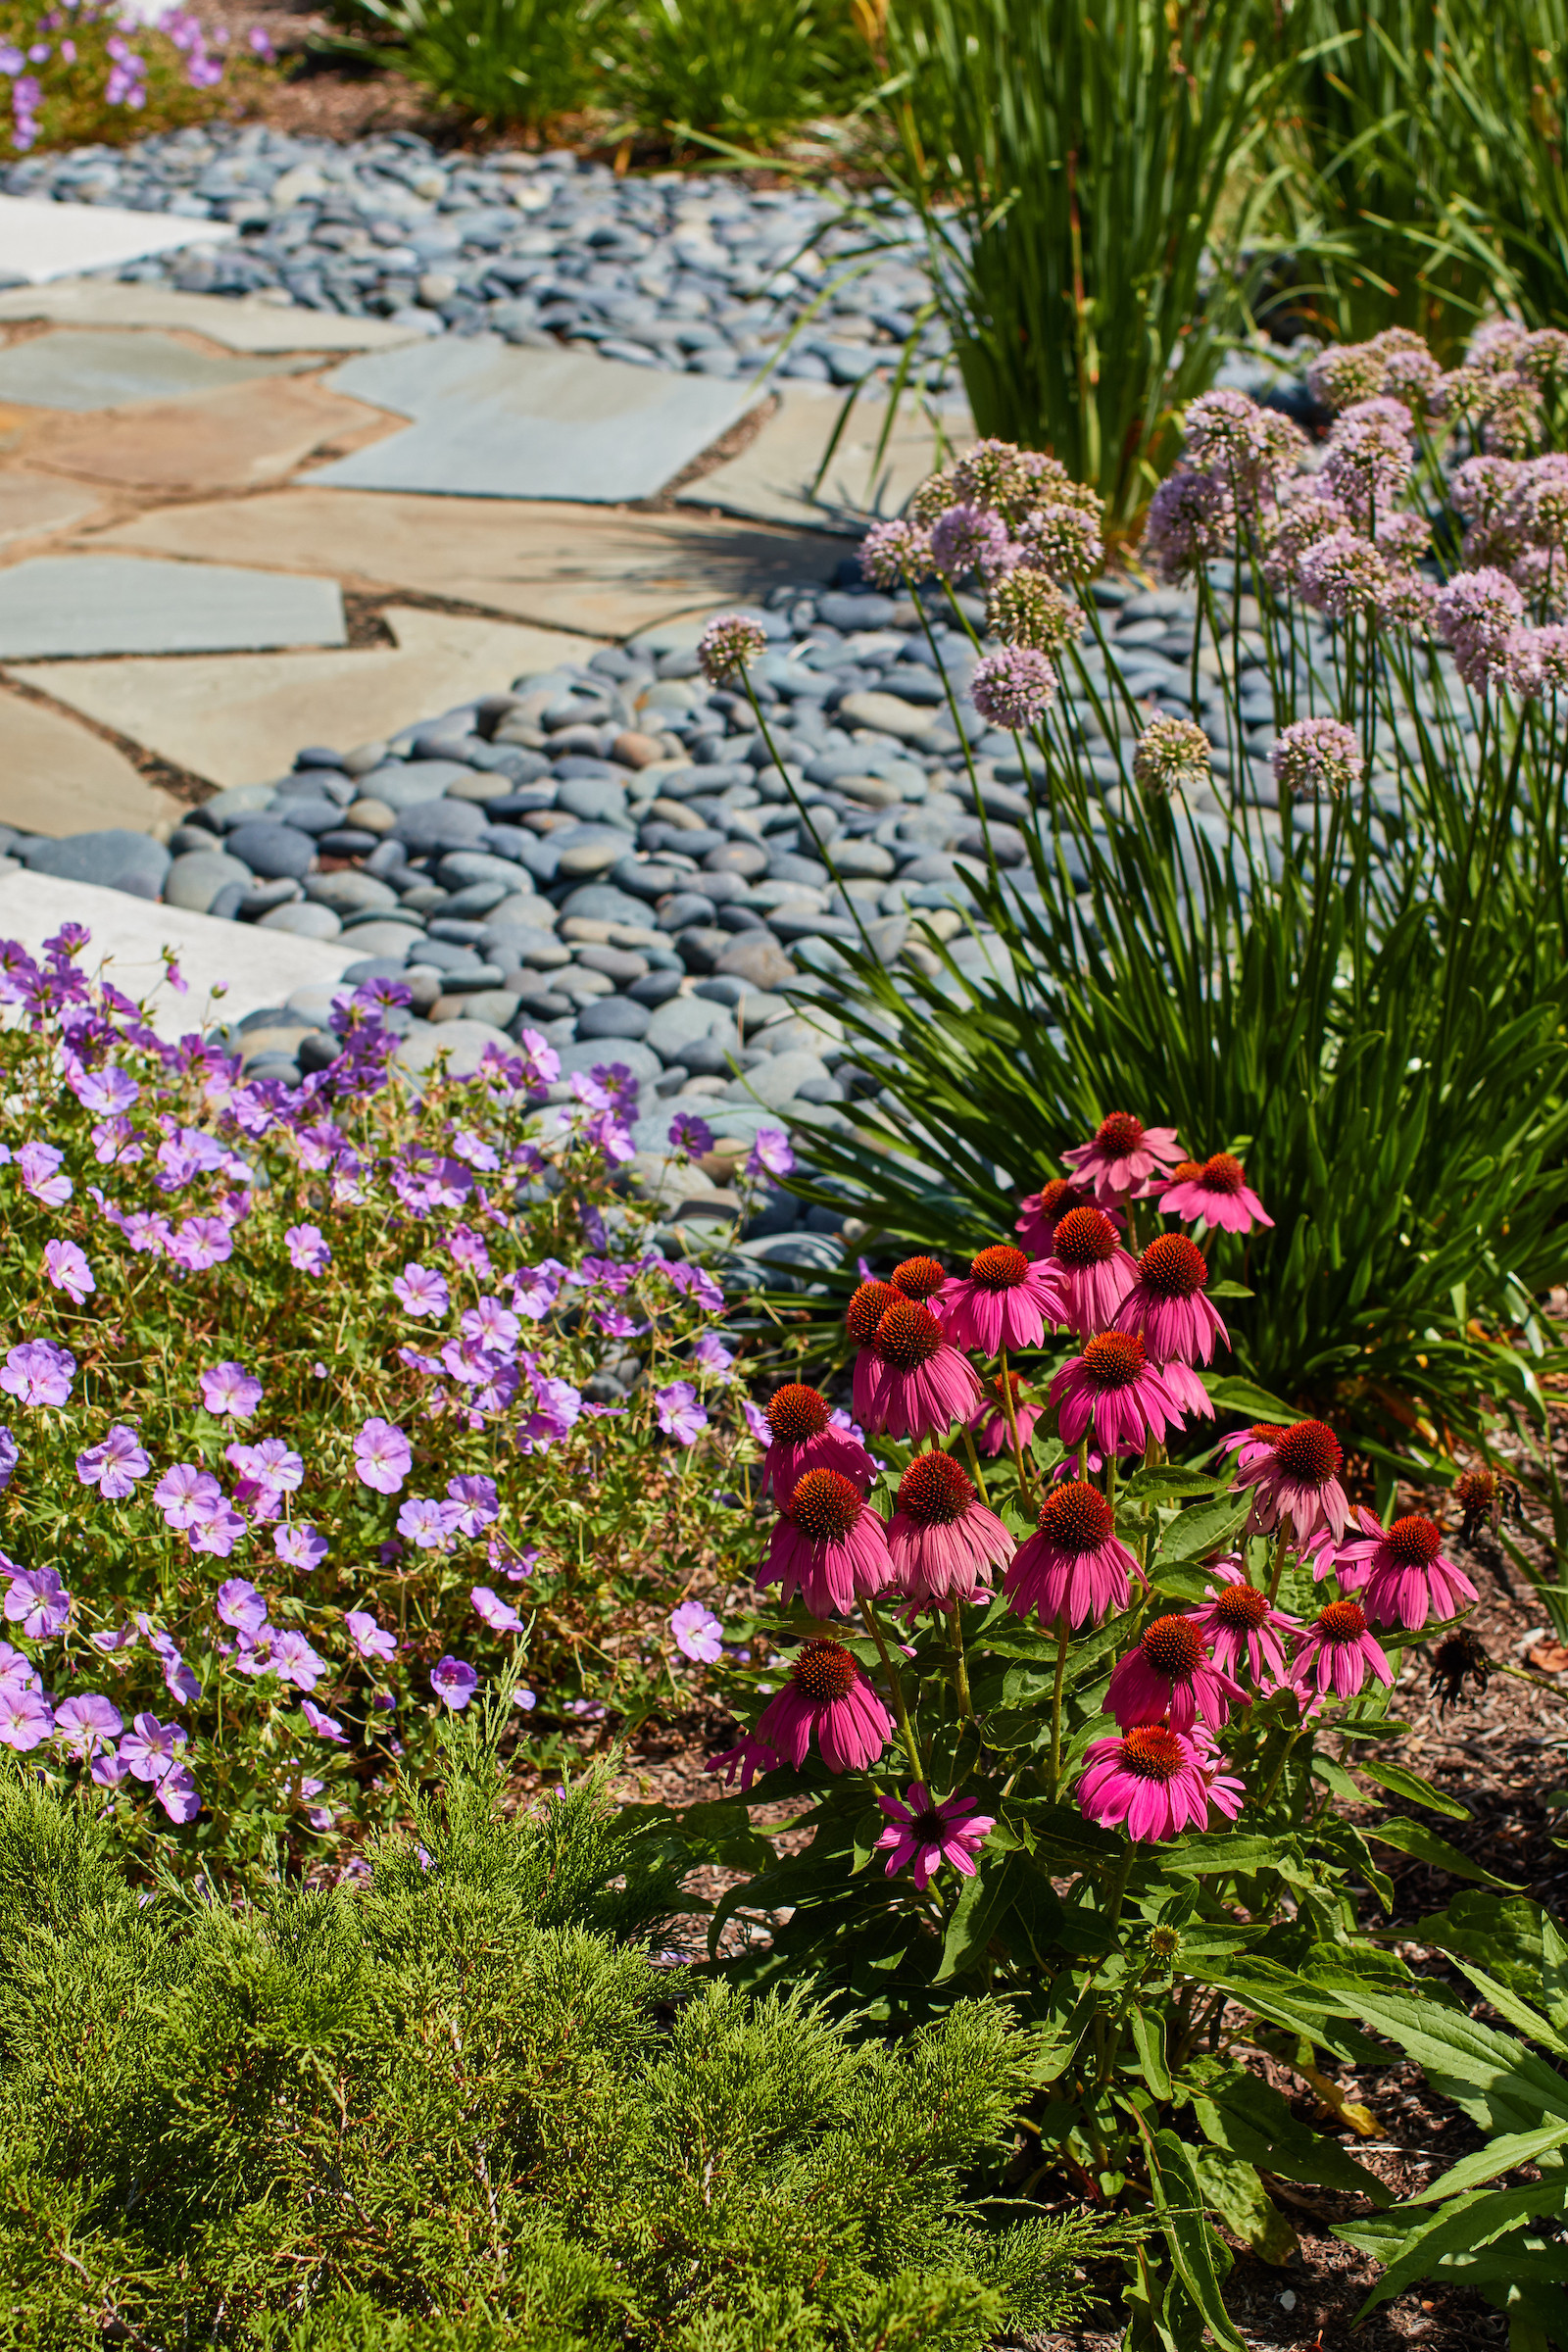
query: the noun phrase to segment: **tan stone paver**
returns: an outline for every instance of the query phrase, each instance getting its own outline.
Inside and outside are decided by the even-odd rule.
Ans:
[[[70,482],[20,468],[0,470],[0,547],[29,541],[81,523],[101,508],[102,501],[94,492]]]
[[[398,640],[397,649],[86,661],[18,664],[13,675],[181,767],[220,785],[267,781],[288,772],[298,748],[318,742],[345,747],[381,739],[476,694],[504,688],[513,676],[564,660],[586,660],[601,641],[561,632],[393,607],[385,615]],[[0,817],[10,817],[5,785],[0,780]]]
[[[782,384],[780,408],[744,451],[677,494],[677,502],[697,502],[770,522],[858,531],[869,514],[896,515],[912,489],[946,459],[942,444],[961,448],[974,438],[972,424],[964,412],[943,417],[940,437],[937,422],[906,395],[880,465],[874,462],[887,415],[886,402],[857,401],[814,499],[809,492],[843,408],[843,393]]]
[[[199,397],[54,417],[31,433],[26,450],[32,465],[99,482],[151,491],[247,491],[286,478],[315,452],[359,445],[402,423],[309,379],[281,377],[243,383]]]
[[[183,812],[178,802],[144,779],[121,752],[73,718],[0,687],[0,818],[24,830],[59,838],[74,833],[113,827],[168,831]]]

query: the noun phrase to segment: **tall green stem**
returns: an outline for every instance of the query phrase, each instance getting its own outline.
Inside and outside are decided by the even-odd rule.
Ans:
[[[905,1697],[901,1677],[891,1655],[880,1624],[869,1600],[862,1599],[859,1604],[861,1616],[875,1644],[889,1684],[895,1715],[915,1781],[923,1786],[927,1778]]]
[[[1026,1469],[1013,1396],[1006,1349],[1004,1346],[999,1352],[1001,1371],[1001,1394],[1021,1488],[1027,1494],[1032,1483]]]
[[[1058,1615],[1056,1626],[1057,1648],[1053,1690],[1052,1727],[1051,1790],[1053,1798],[1058,1793],[1060,1781],[1061,1723],[1065,1662],[1070,1635],[1069,1621],[1064,1611]]]

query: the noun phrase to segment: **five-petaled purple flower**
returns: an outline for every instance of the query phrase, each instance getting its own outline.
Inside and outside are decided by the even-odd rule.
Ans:
[[[49,1341],[26,1342],[11,1348],[0,1371],[0,1387],[27,1406],[62,1406],[68,1401],[77,1362],[70,1350]]]
[[[66,1698],[55,1713],[55,1736],[63,1741],[68,1753],[77,1757],[89,1757],[108,1747],[122,1733],[123,1726],[120,1713],[105,1695],[90,1692]]]
[[[25,1189],[44,1204],[53,1207],[63,1206],[72,1197],[74,1188],[71,1177],[59,1174],[65,1153],[56,1147],[34,1141],[24,1145],[17,1153],[16,1160]]]
[[[14,1569],[4,1602],[5,1619],[21,1625],[24,1633],[31,1640],[48,1640],[63,1630],[70,1618],[73,1597],[62,1586],[58,1573],[50,1567],[32,1571]]]
[[[746,1164],[746,1174],[754,1182],[765,1177],[781,1180],[793,1172],[796,1164],[795,1155],[786,1132],[763,1127],[758,1131]]]
[[[713,1132],[700,1116],[694,1113],[681,1112],[671,1121],[668,1132],[668,1143],[672,1152],[693,1158],[699,1157],[712,1151],[714,1141]]]
[[[52,1286],[69,1294],[74,1303],[81,1305],[97,1287],[91,1268],[81,1249],[74,1242],[52,1238],[45,1246],[43,1253],[44,1270]]]
[[[220,1586],[215,1605],[219,1618],[232,1629],[255,1637],[267,1623],[268,1604],[255,1586],[245,1579],[233,1578]]]
[[[412,1447],[404,1430],[380,1417],[371,1417],[366,1421],[354,1440],[356,1470],[360,1483],[379,1493],[392,1495],[399,1493],[413,1462]]]
[[[496,1633],[520,1631],[523,1621],[516,1611],[486,1586],[474,1586],[469,1592],[473,1608],[487,1626]]]
[[[274,1550],[279,1560],[308,1573],[314,1571],[327,1555],[329,1547],[328,1542],[312,1523],[298,1522],[277,1527],[273,1536]]]
[[[369,1612],[351,1610],[345,1612],[344,1621],[352,1642],[361,1659],[390,1661],[396,1654],[397,1644],[395,1636],[379,1627]]]
[[[430,1685],[436,1695],[449,1709],[460,1710],[469,1703],[478,1685],[478,1675],[472,1667],[447,1653],[430,1672]]]
[[[446,1548],[456,1523],[453,1506],[429,1497],[411,1496],[402,1503],[397,1520],[397,1532],[420,1549]]]
[[[311,1222],[288,1227],[284,1237],[291,1263],[295,1270],[313,1276],[322,1273],[331,1260],[332,1252],[319,1228]]]
[[[231,1416],[236,1419],[247,1419],[255,1412],[264,1393],[262,1382],[237,1362],[226,1361],[201,1371],[199,1376],[204,1406],[215,1417]]]
[[[75,1468],[80,1484],[97,1486],[104,1500],[123,1500],[131,1494],[137,1482],[148,1473],[151,1463],[134,1431],[124,1425],[115,1424],[102,1441],[75,1456]]]
[[[689,1599],[676,1608],[669,1618],[669,1626],[677,1646],[685,1657],[699,1662],[715,1663],[722,1654],[722,1629],[719,1621],[703,1603]]]
[[[441,1317],[447,1313],[450,1302],[449,1287],[440,1272],[410,1260],[392,1284],[394,1295],[407,1313],[415,1317]]]
[[[695,1443],[710,1421],[706,1408],[698,1401],[696,1388],[689,1382],[677,1381],[656,1392],[654,1399],[660,1428],[664,1435],[674,1438],[682,1446],[689,1446]]]

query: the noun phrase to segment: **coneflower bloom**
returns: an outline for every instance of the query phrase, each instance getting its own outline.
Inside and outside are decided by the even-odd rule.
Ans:
[[[1105,1330],[1087,1340],[1081,1354],[1070,1359],[1054,1377],[1049,1393],[1050,1402],[1058,1406],[1058,1427],[1064,1446],[1076,1446],[1092,1426],[1099,1445],[1109,1453],[1143,1452],[1151,1437],[1162,1441],[1169,1430],[1180,1426],[1182,1410],[1160,1372],[1150,1364],[1143,1340],[1136,1334]]]
[[[893,1288],[903,1297],[925,1302],[939,1296],[948,1279],[945,1269],[934,1256],[918,1254],[900,1262],[890,1278]]]
[[[1057,1223],[1047,1270],[1060,1300],[1053,1317],[1082,1337],[1110,1326],[1120,1302],[1138,1281],[1138,1264],[1121,1242],[1110,1216],[1098,1207],[1083,1206],[1069,1209]]]
[[[704,1768],[708,1773],[722,1773],[727,1787],[732,1787],[739,1775],[742,1791],[749,1790],[758,1775],[777,1769],[782,1760],[776,1750],[757,1739],[753,1734],[743,1731],[736,1745],[708,1759]]]
[[[1117,1308],[1113,1327],[1142,1336],[1151,1358],[1156,1365],[1207,1363],[1212,1360],[1216,1339],[1228,1345],[1227,1327],[1204,1295],[1209,1271],[1200,1250],[1186,1236],[1168,1232],[1152,1241],[1138,1261],[1138,1278]]]
[[[1086,1482],[1073,1480],[1054,1485],[1041,1501],[1037,1532],[1018,1548],[1006,1570],[1004,1586],[1011,1611],[1022,1618],[1034,1610],[1045,1627],[1064,1616],[1073,1629],[1127,1605],[1130,1577],[1142,1574],[1135,1556],[1115,1538],[1113,1513],[1103,1494]]]
[[[861,1444],[832,1422],[831,1406],[814,1387],[791,1382],[777,1390],[763,1411],[771,1437],[761,1464],[761,1489],[782,1506],[807,1469],[824,1467],[838,1471],[867,1494],[875,1481],[878,1468]]]
[[[1063,1151],[1060,1156],[1092,1190],[1097,1203],[1121,1203],[1130,1199],[1141,1198],[1163,1182],[1167,1171],[1181,1158],[1174,1128],[1146,1128],[1138,1118],[1127,1112],[1113,1112],[1103,1119],[1090,1143]]]
[[[979,1381],[967,1359],[953,1347],[928,1305],[896,1296],[878,1323],[871,1350],[876,1360],[875,1388],[866,1411],[858,1416],[869,1434],[883,1429],[894,1437],[919,1438],[947,1431],[955,1421],[965,1422],[980,1395]]]
[[[1289,1518],[1298,1544],[1304,1544],[1319,1526],[1327,1528],[1337,1543],[1343,1539],[1350,1508],[1339,1477],[1344,1453],[1332,1431],[1322,1421],[1306,1419],[1274,1433],[1272,1444],[1256,1456],[1245,1460],[1237,1485],[1254,1488],[1252,1521],[1256,1530],[1270,1530]]]
[[[1285,1639],[1301,1631],[1299,1621],[1277,1609],[1262,1591],[1249,1583],[1235,1556],[1218,1559],[1210,1571],[1218,1583],[1208,1587],[1201,1604],[1192,1612],[1192,1620],[1210,1652],[1216,1668],[1235,1676],[1246,1664],[1255,1684],[1266,1692],[1285,1679],[1287,1670]]]
[[[1014,1228],[1024,1248],[1041,1257],[1051,1252],[1057,1224],[1071,1208],[1095,1205],[1089,1188],[1064,1177],[1047,1182],[1037,1194],[1025,1197],[1020,1200],[1020,1212]]]
[[[991,1457],[1009,1449],[1011,1437],[1004,1400],[1004,1376],[999,1374],[986,1384],[983,1398],[970,1417],[969,1425],[974,1434],[978,1451]],[[1044,1407],[1024,1401],[1029,1394],[1018,1374],[1009,1370],[1004,1377],[1009,1386],[1020,1446],[1028,1446]]]
[[[1366,1615],[1358,1600],[1344,1599],[1328,1604],[1303,1633],[1288,1678],[1303,1695],[1310,1690],[1311,1701],[1303,1706],[1303,1718],[1315,1712],[1328,1696],[1350,1699],[1361,1691],[1369,1673],[1390,1688],[1394,1679],[1388,1657],[1369,1630]]]
[[[887,1532],[887,1548],[900,1592],[916,1604],[971,1598],[992,1564],[1004,1564],[1013,1555],[1013,1540],[1000,1518],[979,1500],[975,1486],[958,1462],[938,1449],[919,1454],[902,1476]]]
[[[851,1612],[858,1598],[871,1596],[893,1581],[885,1525],[853,1482],[837,1470],[822,1467],[807,1470],[790,1493],[770,1541],[767,1570],[760,1583],[780,1583],[786,1606],[799,1589],[809,1614],[817,1618]]]
[[[1078,1789],[1079,1806],[1088,1819],[1104,1828],[1122,1827],[1134,1841],[1163,1841],[1190,1828],[1208,1828],[1211,1810],[1232,1819],[1241,1803],[1240,1785],[1217,1771],[1218,1761],[1206,1741],[1201,1743],[1164,1724],[1149,1724],[1090,1744]]]
[[[1220,1442],[1219,1451],[1234,1452],[1238,1455],[1238,1468],[1244,1470],[1252,1464],[1271,1455],[1275,1445],[1283,1432],[1283,1426],[1255,1422],[1244,1431],[1232,1434]]]
[[[1003,1348],[1031,1348],[1041,1346],[1048,1321],[1054,1321],[1058,1310],[1058,1287],[1050,1281],[1047,1267],[1031,1261],[1022,1250],[1010,1245],[998,1245],[983,1250],[972,1258],[967,1276],[948,1279],[934,1306],[949,1340],[958,1348],[972,1348],[989,1357]]]
[[[1168,1719],[1172,1729],[1187,1734],[1199,1719],[1217,1732],[1228,1718],[1231,1703],[1250,1704],[1241,1686],[1209,1661],[1196,1619],[1180,1612],[1153,1619],[1137,1646],[1119,1660],[1112,1672],[1102,1711],[1113,1714],[1122,1729]]]
[[[852,1408],[856,1421],[867,1427],[870,1408],[878,1392],[882,1368],[871,1347],[880,1317],[901,1296],[889,1282],[873,1280],[860,1283],[853,1295],[845,1315],[845,1327],[858,1351],[853,1373]]]
[[[1231,1153],[1219,1152],[1200,1162],[1182,1160],[1172,1169],[1159,1194],[1158,1205],[1161,1213],[1171,1213],[1233,1233],[1246,1233],[1254,1226],[1273,1227],[1256,1194],[1248,1187],[1242,1162]]]
[[[1371,1511],[1358,1507],[1353,1516],[1364,1533],[1340,1550],[1335,1563],[1343,1586],[1351,1584],[1371,1624],[1419,1631],[1432,1615],[1445,1620],[1475,1604],[1479,1596],[1474,1584],[1444,1554],[1442,1530],[1429,1518],[1415,1514],[1398,1517],[1385,1530]]]
[[[879,1794],[877,1801],[889,1824],[872,1849],[889,1851],[886,1873],[890,1877],[908,1867],[917,1888],[923,1893],[936,1870],[948,1862],[965,1876],[975,1876],[975,1855],[996,1823],[994,1818],[976,1814],[976,1800],[956,1795],[938,1804],[928,1788],[916,1782],[907,1788],[905,1801],[890,1794]]]
[[[792,1667],[788,1684],[772,1700],[755,1728],[754,1740],[775,1750],[799,1770],[805,1763],[814,1735],[824,1764],[833,1772],[866,1769],[880,1757],[893,1727],[891,1717],[850,1651],[829,1639],[813,1639],[803,1644]]]

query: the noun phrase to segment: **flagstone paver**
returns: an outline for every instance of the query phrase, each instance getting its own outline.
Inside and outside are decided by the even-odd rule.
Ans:
[[[819,536],[682,514],[648,514],[583,507],[331,490],[303,485],[248,499],[163,508],[104,533],[94,544],[193,558],[334,572],[345,583],[363,589],[411,589],[550,625],[619,637],[635,634],[670,615],[731,600],[752,601],[782,581],[825,575],[837,559],[831,542]]]
[[[180,804],[142,777],[123,755],[87,727],[62,713],[0,687],[0,816],[21,829],[56,837],[116,826],[168,832],[182,813]]]
[[[22,468],[0,471],[0,547],[41,537],[83,521],[101,507],[101,499],[92,491],[46,475]]]
[[[415,419],[407,430],[319,471],[322,484],[370,490],[606,503],[652,497],[731,426],[760,397],[751,383],[672,373],[574,352],[514,348],[492,335],[432,341],[350,361],[328,379],[333,389]]]
[[[677,493],[677,503],[699,503],[765,521],[859,532],[868,514],[895,515],[915,486],[943,461],[942,440],[961,448],[974,437],[966,410],[949,411],[939,424],[924,409],[906,397],[881,459],[877,454],[887,416],[886,402],[858,401],[833,451],[819,488],[811,490],[842,413],[844,395],[807,386],[783,385],[779,409],[746,449]]]
[[[397,649],[40,663],[17,667],[17,677],[194,774],[222,786],[269,781],[289,771],[298,747],[315,742],[350,746],[385,738],[471,695],[503,689],[514,676],[564,660],[585,661],[602,641],[550,630],[394,607],[385,615],[397,639]]]
[[[63,656],[194,652],[343,644],[346,635],[340,591],[335,580],[119,556],[44,556],[0,570],[0,660],[9,662]]]
[[[237,1020],[254,1010],[281,1004],[294,990],[312,983],[333,983],[363,952],[351,941],[316,941],[143,901],[120,891],[29,872],[0,875],[0,937],[17,940],[35,956],[66,919],[86,923],[93,937],[81,962],[89,971],[105,959],[114,984],[137,998],[153,990],[152,1025],[167,1039],[176,1039],[212,1018]],[[188,992],[182,995],[162,978],[165,947],[173,949]]]
[[[209,391],[261,376],[297,371],[311,363],[299,356],[237,355],[208,350],[165,332],[66,328],[14,341],[0,351],[0,401],[37,408],[84,412]]]
[[[53,419],[29,439],[27,454],[33,464],[101,482],[147,490],[182,491],[251,490],[287,477],[317,451],[360,437],[376,438],[392,425],[382,414],[308,380],[279,376],[242,383],[181,401],[136,403],[131,407]]]
[[[255,354],[318,352],[324,354],[386,349],[423,339],[421,330],[388,320],[308,310],[272,295],[233,298],[193,294],[160,284],[123,283],[110,279],[83,277],[0,292],[0,323],[45,320],[61,325],[184,330],[230,350]]]
[[[87,270],[109,268],[184,245],[227,243],[236,233],[231,224],[110,207],[0,196],[0,275],[38,283]]]

